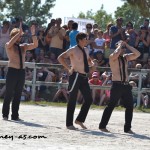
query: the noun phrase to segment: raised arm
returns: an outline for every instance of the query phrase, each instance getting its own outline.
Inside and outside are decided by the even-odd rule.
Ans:
[[[24,50],[32,50],[37,47],[38,47],[38,40],[36,35],[35,34],[35,25],[32,25],[31,27],[31,31],[33,43],[27,44],[25,44],[27,43],[20,45],[24,47]]]
[[[116,49],[109,57],[109,59],[115,60],[118,59],[119,56],[122,52],[123,54],[124,49],[122,49],[122,46],[126,45],[125,44],[125,42],[121,41],[118,43],[118,45]]]
[[[126,48],[132,52],[126,55],[126,59],[129,61],[133,60],[139,57],[141,54],[138,50],[131,46],[126,43]]]
[[[7,48],[11,48],[20,38],[23,33],[22,28],[22,22],[20,22],[20,26],[18,30],[18,28],[13,29],[10,34],[11,38],[9,42],[7,42]],[[17,33],[14,37],[13,34],[15,34],[16,31]]]

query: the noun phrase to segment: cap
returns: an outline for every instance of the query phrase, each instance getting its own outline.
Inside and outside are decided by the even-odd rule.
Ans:
[[[94,77],[98,77],[99,76],[98,72],[93,72],[92,77],[93,78]]]

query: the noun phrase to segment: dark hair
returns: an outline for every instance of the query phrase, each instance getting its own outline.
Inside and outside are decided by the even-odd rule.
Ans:
[[[9,25],[9,21],[5,20],[4,19],[3,24],[4,26],[5,24]]]
[[[147,18],[146,17],[145,21],[149,22],[149,19]]]
[[[77,30],[78,28],[78,23],[77,22],[73,22],[72,24],[72,28],[73,30]]]
[[[87,34],[82,32],[79,32],[76,36],[76,41],[78,44],[80,39],[81,40],[87,37]]]
[[[86,28],[90,26],[92,29],[92,24],[91,23],[87,23],[86,26]]]
[[[147,30],[147,28],[143,25],[141,25],[140,28],[142,30]]]
[[[126,27],[129,27],[129,24],[133,29],[133,23],[129,21],[126,25]]]

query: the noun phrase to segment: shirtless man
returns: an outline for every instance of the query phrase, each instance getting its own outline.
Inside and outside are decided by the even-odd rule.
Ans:
[[[120,98],[122,98],[124,105],[125,109],[125,119],[124,132],[128,133],[133,134],[133,132],[131,129],[131,125],[133,113],[133,105],[132,88],[128,81],[128,72],[127,74],[128,66],[128,61],[134,60],[140,56],[140,52],[133,47],[129,46],[126,42],[120,41],[117,44],[117,49],[109,56],[109,60],[110,66],[112,73],[112,80],[113,82],[110,93],[110,101],[108,105],[105,109],[103,113],[103,115],[101,121],[99,125],[99,129],[104,132],[109,132],[106,127],[107,125],[113,110],[117,103]],[[125,50],[126,48],[131,51],[131,53],[125,54]]]
[[[75,121],[75,123],[79,125],[84,129],[86,129],[86,126],[83,124],[85,120],[89,110],[90,106],[92,103],[92,98],[90,88],[88,83],[88,79],[87,74],[89,70],[88,66],[89,65],[93,67],[95,66],[91,59],[90,58],[88,53],[88,49],[84,47],[87,45],[87,35],[84,33],[78,33],[76,37],[77,45],[69,49],[63,53],[58,57],[58,61],[67,69],[70,75],[69,78],[69,88],[68,86],[69,94],[69,101],[67,107],[66,125],[67,129],[75,130],[76,129],[73,124],[73,117],[75,109],[76,102],[78,90],[80,90],[83,96],[84,100],[84,102],[81,108],[80,112]],[[65,60],[66,58],[70,58],[71,66],[72,67],[68,66],[68,65]],[[85,60],[86,58],[87,66],[85,66],[85,65]]]
[[[37,47],[38,45],[38,41],[36,36],[35,35],[35,26],[32,26],[31,29],[33,43],[27,44],[26,43],[20,44],[22,33],[23,35],[22,28],[22,23],[20,23],[20,27],[18,28],[14,28],[10,33],[10,41],[5,44],[7,45],[5,45],[8,58],[9,59],[8,64],[8,70],[6,78],[6,91],[3,104],[2,112],[3,118],[4,120],[8,120],[9,114],[9,109],[11,100],[13,97],[12,104],[12,112],[11,119],[19,121],[20,120],[19,117],[18,110],[19,112],[20,99],[21,95],[25,80],[25,64],[24,66],[26,50],[31,50]]]

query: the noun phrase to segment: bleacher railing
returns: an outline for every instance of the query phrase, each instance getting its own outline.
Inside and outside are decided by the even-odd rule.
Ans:
[[[69,85],[66,83],[51,82],[37,81],[36,80],[37,69],[42,68],[40,67],[45,67],[60,70],[64,67],[62,65],[58,64],[39,63],[29,62],[25,62],[25,66],[33,69],[33,77],[32,81],[25,80],[25,84],[31,86],[32,88],[31,100],[35,101],[36,86],[44,85],[49,86],[63,87],[67,87]],[[133,88],[133,92],[136,92],[137,94],[137,106],[140,106],[141,97],[141,93],[144,92],[150,92],[150,88],[142,88],[142,77],[143,75],[147,75],[148,71],[150,74],[150,69],[130,69],[129,67],[128,71],[131,72],[133,72],[140,75],[139,76],[138,86],[137,88]],[[109,89],[111,88],[107,86],[91,85],[90,84],[90,88],[93,89],[100,89],[104,90]],[[100,71],[110,71],[110,68],[108,67],[98,67],[96,68]],[[0,66],[7,66],[8,62],[9,61],[0,61]],[[5,79],[0,79],[0,83],[5,83]]]

